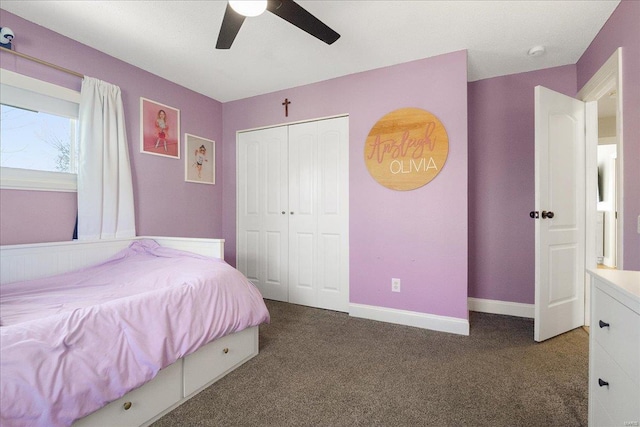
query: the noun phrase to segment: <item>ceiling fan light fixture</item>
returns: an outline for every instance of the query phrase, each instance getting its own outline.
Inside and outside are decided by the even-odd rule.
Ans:
[[[266,10],[267,4],[267,0],[229,0],[229,4],[233,9],[233,10],[242,15],[248,17],[253,17],[257,16],[261,14]]]

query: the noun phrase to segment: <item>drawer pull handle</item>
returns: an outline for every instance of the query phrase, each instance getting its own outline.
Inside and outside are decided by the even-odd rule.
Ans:
[[[605,386],[609,386],[609,383],[599,378],[598,381],[599,386],[601,387]]]
[[[610,324],[605,322],[601,320],[599,322],[599,327],[602,328],[609,327],[610,325]]]
[[[124,410],[128,410],[132,407],[132,403],[130,402],[125,402],[123,406]]]
[[[229,352],[229,348],[224,348],[223,351],[224,354],[227,354]]]

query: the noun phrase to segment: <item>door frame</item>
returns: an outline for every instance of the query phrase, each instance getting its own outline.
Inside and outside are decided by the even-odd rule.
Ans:
[[[622,48],[618,48],[584,86],[580,90],[577,95],[577,99],[587,102],[597,101],[603,97],[608,95],[612,90],[616,90],[616,145],[618,161],[616,171],[616,205],[617,219],[616,242],[616,268],[622,271],[624,262],[623,243],[624,238],[623,231],[624,227],[623,176],[624,161],[623,156],[623,111]],[[596,240],[597,210],[596,190],[597,186],[597,164],[598,126],[596,114],[595,122],[587,117],[586,124],[587,128],[592,130],[596,137],[586,139],[586,189],[585,201],[586,205],[585,268],[589,270],[597,269],[596,260],[597,254],[595,244]],[[585,325],[590,326],[590,278],[585,271]]]
[[[618,157],[618,165],[616,172],[616,204],[618,225],[616,232],[616,256],[618,269],[623,269],[623,232],[624,216],[623,193],[623,171],[624,167],[623,152],[623,120],[622,77],[622,49],[618,48],[577,94],[576,98],[586,103],[585,116],[585,186],[584,211],[585,217],[584,254],[585,258],[584,287],[584,325],[590,325],[590,278],[586,270],[596,270],[596,247],[597,201],[597,156],[598,132],[597,101],[608,94],[613,90],[617,92],[616,103],[616,142]]]
[[[240,148],[239,139],[240,134],[248,132],[273,128],[333,119],[346,117],[350,122],[350,115],[346,113],[307,119],[268,125],[251,128],[237,130],[235,141],[236,164],[235,179],[235,188],[236,200],[235,207],[236,211],[235,218],[236,219],[235,226],[235,247],[236,267],[238,263],[238,259],[239,223],[240,214],[238,192],[238,174],[240,157],[239,152]],[[346,253],[346,306],[348,307],[350,303],[350,241],[349,237],[350,221],[350,211],[349,209],[350,199],[347,195],[347,215],[346,246],[347,244]],[[347,178],[350,173],[350,165],[348,156],[347,161]],[[350,142],[350,134],[347,134],[347,142]],[[349,146],[346,151],[349,152]]]
[[[578,93],[577,98],[585,102],[597,101],[614,89],[617,93],[616,102],[617,106],[616,119],[616,140],[618,163],[616,170],[616,204],[618,224],[616,235],[616,255],[617,269],[623,269],[623,226],[624,222],[623,193],[623,131],[622,70],[620,66],[622,59],[622,49],[618,48],[589,81],[583,87]],[[586,268],[592,269],[596,268],[595,258],[596,254],[595,243],[596,207],[597,146],[598,142],[597,140],[587,140],[586,175],[587,173],[586,241],[585,261]],[[587,123],[587,126],[593,126],[593,123]]]

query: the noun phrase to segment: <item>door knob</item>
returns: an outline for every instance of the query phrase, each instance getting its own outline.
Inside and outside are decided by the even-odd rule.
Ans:
[[[537,211],[531,211],[530,214],[529,214],[531,218],[535,219],[539,218],[539,212]]]
[[[550,218],[548,219],[552,219],[554,217],[554,213],[550,211],[549,212],[545,211],[542,211],[541,215],[543,219]]]

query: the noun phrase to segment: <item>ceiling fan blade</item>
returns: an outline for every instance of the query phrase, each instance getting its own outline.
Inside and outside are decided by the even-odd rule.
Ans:
[[[234,11],[228,3],[227,4],[225,12],[219,34],[216,46],[216,49],[229,49],[231,46],[245,19],[245,16],[241,15]]]
[[[292,0],[268,0],[267,10],[296,26],[304,31],[330,45],[338,39],[340,35],[317,18]]]

